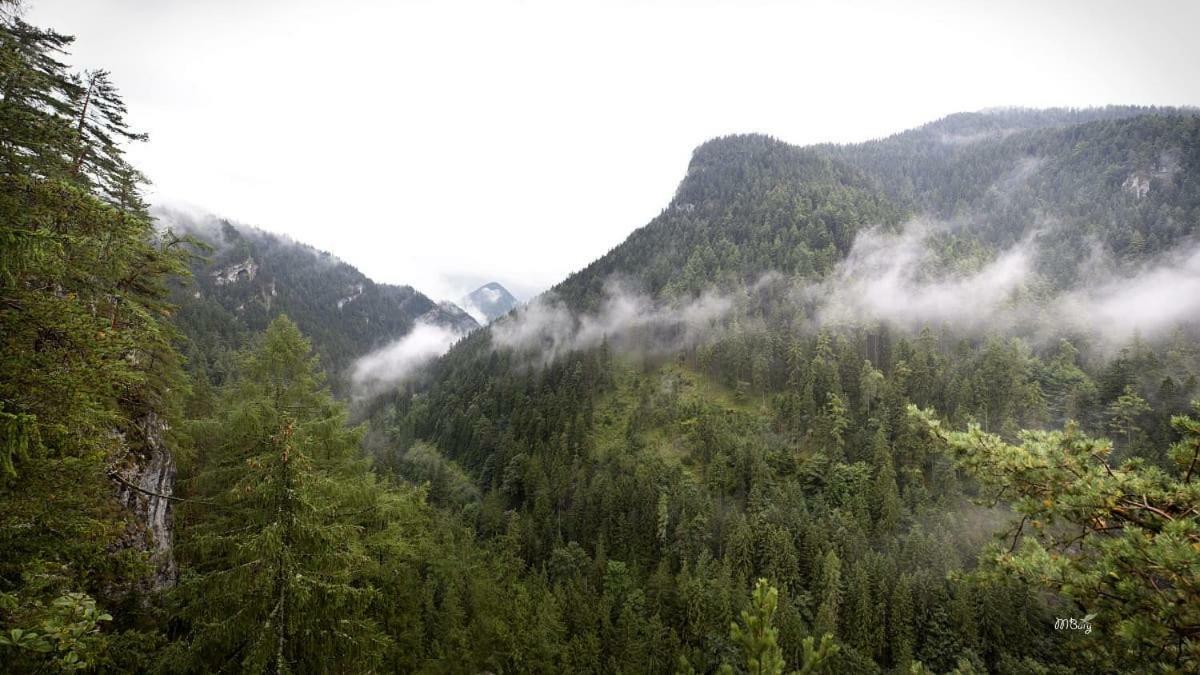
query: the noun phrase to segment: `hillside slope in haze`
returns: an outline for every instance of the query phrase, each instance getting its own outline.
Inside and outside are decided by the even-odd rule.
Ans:
[[[375,283],[353,267],[328,253],[260,230],[212,218],[197,218],[161,209],[157,214],[159,225],[193,236],[212,248],[193,261],[191,282],[175,294],[179,308],[175,318],[188,339],[186,354],[192,367],[215,376],[218,383],[229,364],[218,363],[227,350],[242,347],[252,335],[261,333],[275,316],[286,313],[312,341],[326,371],[334,377],[335,386],[341,386],[344,373],[355,359],[385,346],[411,332],[418,322],[465,334],[479,326],[472,318],[453,303],[437,303],[411,287]]]
[[[430,485],[434,503],[460,511],[484,541],[502,542],[547,582],[569,633],[554,657],[578,670],[714,671],[736,653],[729,628],[759,577],[777,589],[778,644],[789,667],[819,658],[831,672],[1125,672],[1154,663],[1167,670],[1200,666],[1195,612],[1167,608],[1200,603],[1193,591],[1200,551],[1171,543],[1200,541],[1196,513],[1177,501],[1194,489],[1188,413],[1200,392],[1200,248],[1200,120],[1192,111],[1112,108],[1094,111],[1003,111],[955,116],[870,144],[799,148],[759,135],[725,137],[700,145],[669,207],[624,242],[538,299],[459,342],[419,381],[408,381],[394,397],[382,467]],[[1145,491],[1147,520],[1123,530],[1119,493],[1127,488]],[[1095,632],[1056,631],[1054,618],[1066,614],[1088,622]],[[1138,571],[1157,563],[1179,583],[1166,588]],[[838,652],[819,657],[803,646],[825,635]],[[1182,533],[1157,539],[1168,522]],[[971,436],[944,434],[973,425]]]
[[[1078,111],[1001,110],[988,113],[959,114],[880,141],[839,147],[825,146],[820,149],[867,172],[888,195],[914,212],[958,224],[957,239],[978,241],[994,250],[1010,246],[1032,233],[1039,234],[1039,269],[1059,287],[1077,282],[1080,269],[1098,249],[1129,269],[1170,250],[1186,238],[1195,236],[1200,197],[1200,127],[1194,110],[1113,107]]]

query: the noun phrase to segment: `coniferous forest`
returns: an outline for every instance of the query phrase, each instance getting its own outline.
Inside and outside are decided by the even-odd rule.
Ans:
[[[0,4],[0,672],[190,673],[1194,673],[1200,669],[1200,323],[1194,313],[1200,231],[1200,116],[1192,109],[1125,107],[964,112],[870,143],[797,147],[763,135],[724,136],[701,144],[662,213],[584,269],[487,326],[410,288],[378,284],[327,254],[227,221],[205,224],[151,211],[144,177],[125,157],[130,143],[154,143],[128,126],[117,73],[77,68],[68,36],[26,23],[10,2]],[[383,390],[360,395],[353,363],[424,322],[459,331],[452,348]]]

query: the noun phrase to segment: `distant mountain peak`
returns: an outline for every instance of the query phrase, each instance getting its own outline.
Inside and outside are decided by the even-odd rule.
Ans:
[[[481,323],[488,323],[506,314],[521,303],[503,286],[497,282],[490,282],[481,286],[464,297],[461,302],[464,309],[471,314]]]

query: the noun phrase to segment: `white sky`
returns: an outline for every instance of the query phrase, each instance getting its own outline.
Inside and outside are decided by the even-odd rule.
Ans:
[[[76,35],[74,65],[109,69],[126,97],[134,126],[152,137],[130,154],[154,182],[152,200],[192,205],[329,250],[379,281],[411,284],[436,298],[453,300],[485,281],[497,280],[525,299],[605,253],[666,206],[696,145],[713,136],[757,130],[796,143],[865,140],[908,128],[953,112],[1003,105],[1199,104],[1200,2],[1150,0],[1043,2],[597,2],[222,0],[28,0],[27,21]]]

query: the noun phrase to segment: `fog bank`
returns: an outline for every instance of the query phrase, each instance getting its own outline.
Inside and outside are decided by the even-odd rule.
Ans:
[[[461,336],[458,332],[445,327],[418,321],[408,334],[386,346],[359,358],[352,367],[351,380],[357,397],[368,397],[394,386],[410,376],[423,365],[446,352]]]

